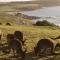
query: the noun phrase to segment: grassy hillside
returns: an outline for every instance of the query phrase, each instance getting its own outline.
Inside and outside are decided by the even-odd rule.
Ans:
[[[25,19],[20,16],[17,16],[4,13],[0,13],[0,23],[2,23],[2,25],[6,25],[6,23],[10,23],[12,25],[28,25],[28,26],[32,25],[32,21],[29,19]]]
[[[20,25],[20,26],[0,26],[0,29],[2,31],[2,34],[3,34],[2,41],[0,41],[0,43],[3,43],[3,44],[6,43],[7,40],[6,40],[6,36],[8,33],[14,33],[14,31],[18,30],[23,32],[24,40],[26,39],[25,45],[26,44],[27,51],[28,53],[34,51],[34,48],[36,46],[37,43],[41,38],[47,38],[47,37],[54,38],[60,35],[60,29],[55,27],[46,26],[45,28],[44,26],[40,26],[39,28],[38,26],[26,26],[24,25],[24,26],[23,25]],[[10,54],[6,54],[4,55],[4,53],[0,52],[0,58],[4,57],[3,58],[8,58],[9,56],[12,56],[13,54],[12,52]],[[29,56],[27,55],[27,57],[26,57],[27,59],[26,60],[28,60],[28,59],[33,60],[33,59],[31,59],[32,58],[32,56],[30,57],[30,55]],[[44,58],[41,58],[44,59]],[[38,59],[35,59],[38,60]],[[57,56],[58,57],[58,56]],[[18,58],[17,58],[18,59]],[[49,59],[50,59],[50,58]],[[52,58],[53,59],[53,58]],[[58,58],[57,58],[58,59]]]
[[[33,27],[25,26],[19,25],[21,26],[0,26],[0,28],[3,32],[4,37],[5,36],[9,33],[12,33],[17,30],[22,31],[24,35],[24,39],[27,39],[25,43],[26,43],[27,48],[28,52],[31,52],[33,49],[35,45],[38,41],[39,40],[42,38],[51,37],[49,38],[54,38],[60,35],[60,29],[58,29],[53,27],[45,26],[47,27],[40,26],[42,27],[36,27],[38,26],[35,27],[31,26]]]
[[[13,12],[18,11],[33,10],[46,6],[51,6],[60,5],[60,0],[37,0],[39,1],[27,2],[17,2],[3,3],[1,4],[0,2],[0,23],[2,23],[2,25],[0,25],[0,29],[2,32],[3,36],[1,41],[0,42],[1,43],[3,43],[1,44],[7,43],[6,35],[9,33],[14,33],[14,31],[18,30],[23,32],[24,40],[26,39],[25,44],[26,44],[27,52],[28,53],[32,52],[33,50],[34,52],[34,48],[39,40],[42,38],[48,38],[46,37],[53,38],[54,38],[60,35],[60,28],[53,26],[55,27],[49,26],[33,26],[32,24],[32,20],[31,19],[27,19],[26,17],[26,19],[21,17],[21,16],[12,15],[8,14],[5,13],[7,12],[11,12],[12,11]],[[10,56],[14,54],[12,52],[9,54],[5,54],[4,56],[4,53],[0,52],[0,58],[5,58]],[[25,60],[40,60],[38,59],[31,59],[30,55],[26,57],[29,58]],[[6,23],[10,23],[11,25],[12,26],[7,26]],[[2,59],[5,60],[9,60],[7,59]],[[13,60],[17,60],[19,59],[15,59]],[[45,59],[40,59],[43,60]],[[54,57],[55,58],[55,54]],[[56,59],[57,60],[59,58]]]

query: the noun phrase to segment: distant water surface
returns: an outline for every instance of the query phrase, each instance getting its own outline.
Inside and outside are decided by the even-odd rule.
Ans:
[[[38,9],[33,11],[24,11],[20,13],[22,13],[30,16],[34,16],[45,17],[53,17],[51,18],[46,18],[47,20],[58,25],[60,25],[60,6],[55,6],[51,7],[43,7],[42,9]],[[38,20],[42,20],[44,19],[40,19]]]

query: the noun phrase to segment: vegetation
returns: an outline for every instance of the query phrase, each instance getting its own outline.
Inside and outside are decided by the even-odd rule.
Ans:
[[[54,24],[47,21],[48,20],[45,20],[41,21],[37,21],[35,25],[38,26],[57,26],[55,25]]]
[[[0,23],[1,21],[2,25],[6,25],[6,23],[10,23],[12,25],[29,25],[27,26],[32,25],[32,23],[31,19],[26,19],[20,16],[12,15],[4,13],[0,13]]]
[[[24,39],[27,39],[26,42],[25,41],[28,51],[32,51],[32,49],[37,42],[37,41],[41,39],[42,38],[49,37],[53,38],[52,37],[54,38],[60,35],[60,29],[54,28],[53,30],[53,28],[48,26],[46,27],[40,26],[42,27],[39,27],[35,26],[37,27],[30,26],[32,27],[27,26],[23,26],[22,25],[18,26],[0,26],[0,28],[3,32],[3,35],[6,37],[7,34],[10,33],[14,33],[14,31],[18,30],[23,32],[24,36]]]
[[[23,33],[24,39],[23,37],[24,41],[26,38],[25,45],[26,43],[27,53],[30,53],[34,51],[34,47],[35,47],[37,43],[40,39],[49,37],[50,38],[54,38],[60,35],[60,28],[57,27],[53,24],[47,21],[37,21],[36,25],[34,27],[32,24],[32,20],[31,19],[27,19],[26,17],[26,19],[21,17],[22,16],[19,16],[7,14],[7,12],[13,12],[20,11],[18,12],[28,10],[34,10],[40,8],[44,6],[47,6],[60,5],[60,0],[56,1],[58,0],[52,0],[54,1],[50,0],[40,0],[38,1],[37,1],[33,2],[35,1],[31,2],[23,2],[19,3],[21,2],[16,2],[6,3],[0,4],[0,29],[2,32],[2,36],[3,36],[1,41],[0,42],[0,43],[4,44],[8,42],[7,41],[6,37],[8,33],[13,33],[17,30],[24,32]],[[1,50],[0,53],[0,59],[3,60],[7,60],[5,59],[9,60],[7,58],[13,55],[12,51],[11,50],[10,54],[4,54]],[[52,56],[54,58],[51,58],[51,55],[50,58],[47,56],[47,59],[42,58],[41,60],[59,60],[60,58],[60,56],[59,56],[53,55],[55,56]],[[31,56],[33,55],[26,56],[27,59],[25,60],[40,60],[38,59],[32,59]],[[6,23],[9,23],[7,26]],[[19,58],[15,59],[15,60],[19,60],[17,59]],[[11,26],[8,25],[11,24]],[[13,58],[12,60],[14,60]],[[59,42],[60,44],[60,41]]]
[[[33,26],[32,24],[32,20],[22,18],[19,16],[12,15],[6,14],[0,14],[0,21],[2,24],[1,26],[0,24],[0,29],[2,32],[3,36],[1,41],[0,42],[3,44],[7,43],[6,35],[9,33],[14,33],[14,31],[18,30],[23,32],[24,37],[24,41],[26,38],[26,42],[25,42],[27,50],[27,53],[29,53],[35,50],[34,49],[34,48],[39,40],[42,38],[48,38],[46,37],[54,38],[60,35],[60,28],[53,26],[47,26],[49,25],[45,26]],[[1,52],[0,56],[2,57],[0,58],[9,57],[13,55],[12,50],[9,56],[9,54],[3,55],[5,54]],[[48,25],[48,22],[47,21],[43,21],[43,23],[47,23]],[[12,25],[10,26],[5,24],[8,23]],[[5,45],[4,44],[4,46],[5,46]],[[30,58],[31,58],[31,57],[30,56]]]

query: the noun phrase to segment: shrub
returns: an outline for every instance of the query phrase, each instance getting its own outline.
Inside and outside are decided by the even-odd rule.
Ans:
[[[41,21],[37,21],[35,25],[38,26],[56,26],[56,25],[45,20]]]
[[[7,23],[5,24],[11,26],[11,24],[9,23]]]
[[[0,23],[1,26],[3,24],[1,23]]]

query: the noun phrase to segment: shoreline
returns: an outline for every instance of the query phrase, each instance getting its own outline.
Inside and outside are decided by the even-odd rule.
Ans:
[[[41,0],[39,1],[31,1],[23,2],[19,2],[15,1],[17,2],[4,3],[0,3],[0,12],[13,11],[28,11],[40,9],[43,7],[58,6],[60,6],[60,0],[52,0],[54,1],[50,0]]]

